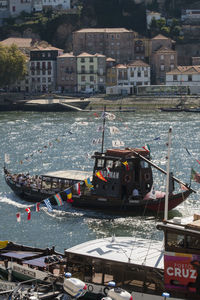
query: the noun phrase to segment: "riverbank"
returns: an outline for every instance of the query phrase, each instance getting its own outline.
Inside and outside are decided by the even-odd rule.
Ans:
[[[187,95],[181,96],[138,96],[134,95],[122,96],[111,96],[100,94],[102,95],[93,95],[89,97],[81,95],[75,95],[53,94],[42,94],[34,95],[15,93],[0,93],[0,104],[3,112],[7,108],[11,108],[18,107],[19,104],[23,105],[27,103],[31,100],[41,100],[39,101],[47,100],[51,101],[55,99],[66,100],[73,102],[76,99],[80,99],[84,98],[90,101],[90,103],[83,110],[97,111],[102,110],[105,105],[107,110],[116,111],[120,110],[124,111],[143,110],[156,110],[162,107],[174,107],[183,102],[184,108],[195,107],[200,107],[200,96]]]

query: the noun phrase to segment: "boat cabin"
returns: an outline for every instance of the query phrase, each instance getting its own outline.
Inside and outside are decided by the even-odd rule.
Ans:
[[[137,189],[139,196],[142,198],[151,190],[153,182],[152,170],[150,164],[141,158],[138,154],[143,156],[148,159],[150,159],[149,152],[143,149],[131,148],[127,148],[123,150],[119,149],[109,149],[104,153],[95,152],[93,156],[95,160],[93,172],[93,178],[92,182],[94,186],[95,193],[99,196],[105,197],[105,195],[108,197],[121,198],[119,199],[128,198],[132,195],[134,189]],[[101,173],[107,182],[100,179],[96,175],[97,171],[101,171]]]
[[[164,282],[165,286],[168,291],[172,291],[174,295],[182,293],[185,295],[185,299],[200,299],[200,215],[194,215],[193,221],[187,222],[183,224],[179,218],[175,218],[175,222],[167,222],[163,224],[158,224],[157,228],[164,231],[165,243],[164,268]]]

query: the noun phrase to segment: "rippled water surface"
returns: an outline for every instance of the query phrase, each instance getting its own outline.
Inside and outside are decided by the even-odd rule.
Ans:
[[[44,247],[55,245],[59,251],[85,241],[96,238],[109,236],[113,234],[118,235],[134,235],[151,238],[162,239],[162,234],[155,231],[156,221],[148,217],[141,217],[108,215],[93,211],[77,209],[65,206],[65,211],[55,210],[51,213],[47,212],[46,208],[42,206],[40,212],[35,212],[32,206],[31,221],[27,220],[25,209],[31,205],[17,198],[4,182],[3,173],[4,153],[10,154],[10,160],[9,169],[14,172],[30,172],[30,174],[43,174],[50,171],[68,169],[91,170],[93,166],[93,161],[90,157],[94,151],[101,150],[101,145],[93,142],[102,137],[98,129],[102,122],[101,118],[96,116],[91,112],[59,113],[1,112],[0,117],[0,137],[1,145],[0,166],[2,171],[0,175],[0,240],[6,239],[29,245]],[[200,165],[195,161],[200,158],[200,114],[184,113],[162,113],[158,111],[151,112],[117,113],[115,120],[106,122],[105,148],[112,148],[112,140],[122,140],[127,147],[141,147],[148,143],[151,148],[152,160],[165,170],[165,159],[167,152],[166,144],[167,140],[168,129],[171,125],[173,129],[171,156],[171,169],[178,178],[189,183],[191,166],[200,173]],[[191,195],[188,200],[170,214],[187,216],[192,212],[199,212],[200,205],[199,184],[192,182],[192,187],[198,192]],[[154,188],[165,191],[165,177],[154,169]],[[118,134],[111,136],[109,126],[115,126],[120,130]],[[22,222],[17,224],[16,217],[16,212],[21,212]],[[185,147],[189,150],[190,155],[186,152]]]

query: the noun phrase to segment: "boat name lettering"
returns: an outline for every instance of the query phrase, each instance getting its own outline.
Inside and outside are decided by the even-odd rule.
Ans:
[[[118,179],[119,177],[119,172],[116,172],[110,171],[108,175],[107,171],[101,171],[103,176],[106,177],[108,177],[114,179]]]
[[[89,253],[96,252],[101,256],[109,253],[113,251],[112,250],[104,251],[100,248],[96,248],[94,249],[86,252]]]
[[[21,268],[17,266],[13,266],[13,270],[17,272],[19,272],[25,275],[31,276],[32,277],[36,277],[36,275],[34,271],[29,270]]]
[[[185,278],[196,279],[197,274],[196,271],[197,270],[192,269],[180,268],[176,267],[172,268],[174,267],[168,267],[167,270],[167,275],[172,276],[176,276],[180,278]]]

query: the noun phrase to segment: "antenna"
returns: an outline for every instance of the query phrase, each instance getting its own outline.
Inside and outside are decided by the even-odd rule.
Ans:
[[[167,220],[168,218],[168,204],[169,188],[169,177],[170,161],[170,155],[171,143],[171,139],[172,129],[170,126],[168,133],[168,144],[167,142],[168,149],[167,158],[166,156],[167,162],[167,166],[166,187],[165,204],[164,216],[164,220]]]

